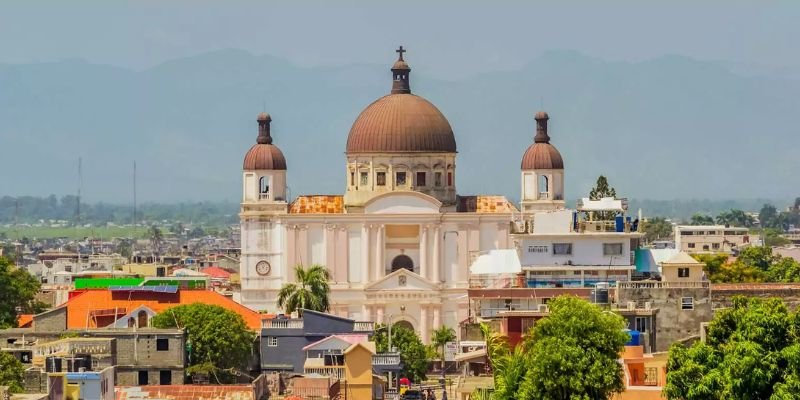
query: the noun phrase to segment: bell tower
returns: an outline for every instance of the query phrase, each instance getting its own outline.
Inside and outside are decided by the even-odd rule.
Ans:
[[[546,112],[540,111],[535,114],[536,126],[536,133],[533,144],[526,151],[521,162],[521,208],[523,212],[547,211],[565,208],[564,193],[564,165],[560,152],[551,144],[548,129],[549,116]]]

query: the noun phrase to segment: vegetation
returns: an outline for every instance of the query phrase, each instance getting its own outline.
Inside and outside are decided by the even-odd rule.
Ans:
[[[0,351],[0,386],[8,386],[11,393],[21,393],[23,389],[24,366],[20,361],[15,358],[12,354]]]
[[[230,369],[239,370],[247,370],[247,364],[253,352],[253,347],[256,336],[247,326],[239,314],[216,305],[210,305],[198,303],[170,308],[155,316],[151,321],[152,326],[159,328],[182,328],[186,330],[187,336],[187,351],[189,355],[189,367],[196,372],[208,372],[209,364],[214,368],[210,370],[219,382],[235,382],[235,377],[230,373]]]
[[[713,217],[706,215],[697,213],[693,215],[692,216],[689,222],[690,225],[714,225],[715,221]]]
[[[597,180],[595,186],[591,190],[589,196],[590,200],[597,200],[606,197],[616,198],[616,192],[614,188],[610,186],[606,177],[602,175],[600,175]],[[593,212],[594,217],[598,219],[605,220],[613,219],[617,213],[614,212]]]
[[[441,361],[441,366],[443,370],[445,366],[445,347],[447,343],[452,342],[456,340],[456,336],[455,331],[451,328],[444,325],[434,331],[431,340],[432,344],[437,350],[441,350],[439,354]]]
[[[800,226],[800,197],[795,199],[793,204],[788,210],[780,212],[777,211],[776,207],[770,204],[764,204],[759,213],[759,220],[761,228],[771,228],[776,231],[782,232],[788,229],[791,225],[796,226]]]
[[[394,325],[391,330],[392,338],[392,346],[398,349],[403,366],[402,375],[414,382],[419,383],[427,379],[426,374],[428,367],[428,359],[426,353],[426,347],[414,330],[398,325]],[[388,331],[385,325],[379,325],[376,329],[375,337],[376,347],[378,352],[385,352],[389,351],[388,340]]]
[[[17,318],[18,314],[23,314],[38,313],[44,311],[46,307],[43,303],[35,300],[35,296],[38,292],[40,288],[40,282],[26,271],[16,267],[6,258],[0,256],[0,329],[3,329],[17,326]]]
[[[644,237],[647,242],[651,242],[656,240],[671,239],[673,236],[673,228],[672,223],[661,217],[655,217],[641,222],[640,231],[644,233]]]
[[[723,254],[711,255],[693,255],[697,260],[705,264],[704,270],[710,281],[717,283],[777,282],[800,282],[800,263],[789,257],[783,257],[773,254],[771,246],[750,246],[742,249],[735,261],[728,261],[728,256]]]
[[[755,224],[755,220],[752,216],[741,210],[735,209],[730,209],[732,210],[722,212],[717,215],[716,220],[717,224],[729,226],[746,227],[753,227]]]
[[[800,390],[800,328],[797,312],[790,312],[780,299],[763,299],[737,297],[733,299],[733,307],[718,311],[708,328],[707,342],[698,342],[687,348],[678,343],[670,347],[667,377],[664,393],[668,399],[683,400],[704,400],[727,399],[738,400],[795,399]]]
[[[300,265],[295,266],[295,283],[288,283],[284,284],[278,294],[278,306],[284,309],[285,313],[291,313],[295,311],[300,311],[304,309],[325,312],[329,310],[329,300],[330,288],[328,282],[330,278],[329,272],[324,266],[318,265],[311,265],[307,269]]]
[[[550,302],[550,315],[537,322],[524,340],[513,351],[509,349],[507,340],[482,326],[487,342],[487,354],[492,365],[495,386],[492,398],[497,400],[570,399],[608,399],[611,394],[624,390],[621,367],[617,361],[619,353],[630,337],[624,331],[624,319],[616,314],[602,311],[599,307],[579,298],[568,296],[561,296]]]

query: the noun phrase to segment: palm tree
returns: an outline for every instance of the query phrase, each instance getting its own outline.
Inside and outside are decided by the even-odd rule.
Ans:
[[[158,257],[163,237],[161,230],[156,226],[152,225],[149,230],[150,240],[153,251],[156,257]]]
[[[278,294],[278,306],[284,309],[287,314],[305,309],[324,312],[329,311],[329,298],[330,288],[328,282],[330,276],[329,272],[324,266],[318,265],[311,265],[307,269],[298,264],[295,268],[295,283],[290,283],[284,284]]]
[[[433,330],[432,343],[437,349],[441,349],[441,365],[443,372],[445,367],[445,347],[447,343],[456,340],[455,332],[451,327],[441,326],[440,328]]]

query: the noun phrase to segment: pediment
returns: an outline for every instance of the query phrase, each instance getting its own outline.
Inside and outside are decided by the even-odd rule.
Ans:
[[[405,269],[400,269],[365,287],[365,291],[394,291],[398,292],[419,291],[427,291],[438,290],[437,285],[432,282],[413,272]]]
[[[422,193],[410,191],[402,191],[400,192],[393,192],[374,197],[365,204],[365,213],[370,214],[439,214],[442,203],[436,199],[428,195]]]

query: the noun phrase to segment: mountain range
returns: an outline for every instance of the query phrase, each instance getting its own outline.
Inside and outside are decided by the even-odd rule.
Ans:
[[[70,60],[47,63],[0,65],[0,169],[3,173],[0,195],[44,195],[76,192],[79,185],[86,201],[131,202],[133,195],[133,161],[137,162],[137,193],[139,201],[237,201],[241,194],[241,160],[257,136],[256,115],[263,110],[271,113],[273,139],[287,157],[290,195],[343,193],[345,182],[344,151],[349,128],[362,109],[391,89],[390,58],[379,64],[305,68],[269,55],[255,55],[239,50],[222,50],[170,61],[142,71]],[[457,187],[461,194],[502,194],[516,200],[519,196],[519,163],[535,132],[533,114],[542,108],[549,113],[551,142],[562,152],[566,169],[566,197],[573,199],[587,194],[598,174],[607,176],[619,195],[647,199],[795,198],[800,182],[797,172],[800,135],[795,118],[800,110],[800,82],[790,76],[742,73],[724,63],[669,56],[638,62],[613,62],[568,51],[550,51],[539,56],[519,70],[488,73],[456,79],[436,79],[413,70],[426,62],[408,53],[412,91],[437,104],[455,130],[458,148]],[[77,159],[82,159],[82,183],[78,179]]]

